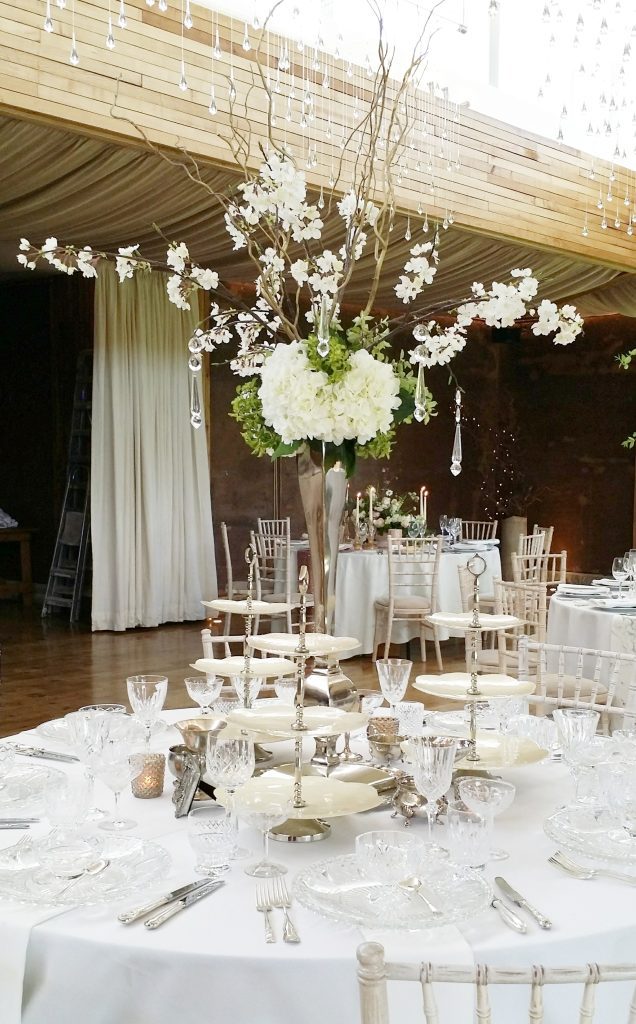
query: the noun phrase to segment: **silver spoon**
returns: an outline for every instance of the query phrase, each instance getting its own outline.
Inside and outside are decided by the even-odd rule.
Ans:
[[[56,901],[60,897],[66,894],[69,889],[78,881],[82,878],[99,874],[110,864],[110,860],[106,858],[102,858],[90,864],[80,872],[71,877],[70,882],[55,894]]]
[[[443,912],[432,903],[423,893],[421,887],[424,884],[422,880],[416,876],[410,876],[399,882],[399,886],[403,889],[417,895],[423,900],[432,916],[437,917],[443,916]]]

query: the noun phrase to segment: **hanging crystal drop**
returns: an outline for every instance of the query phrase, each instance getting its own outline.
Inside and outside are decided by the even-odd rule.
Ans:
[[[44,28],[47,33],[52,33],[54,28],[52,19],[51,15],[50,0],[46,0],[46,13],[44,23]]]
[[[190,8],[190,0],[185,0],[185,13],[184,17],[183,22],[184,27],[188,30],[193,27],[193,21]]]
[[[249,52],[251,49],[251,44],[249,36],[249,32],[248,28],[247,21],[245,21],[244,26],[244,35],[242,45],[242,47],[245,52]]]
[[[324,295],[321,301],[321,305],[318,319],[317,336],[318,341],[317,346],[317,354],[324,358],[328,355],[330,346],[330,326],[327,308],[327,299]]]
[[[56,0],[58,8],[63,9],[65,9],[66,5],[66,0]]]
[[[202,359],[200,355],[196,353],[194,353],[189,356],[188,365],[189,369],[194,373],[200,372],[202,365]]]
[[[150,7],[154,6],[155,0],[146,0],[146,5]]]
[[[188,88],[188,84],[185,71],[185,63],[183,59],[181,61],[181,73],[179,82],[179,86],[180,90],[185,92]]]
[[[332,171],[328,180],[328,184],[331,189],[335,186],[335,177]]]
[[[215,95],[215,88],[212,82],[210,93],[210,101],[208,109],[210,114],[213,116],[216,115],[218,110]]]
[[[418,422],[422,422],[425,418],[426,414],[426,393],[424,371],[424,366],[421,362],[419,365],[414,402],[414,417]]]
[[[302,129],[307,129],[308,125],[308,121],[303,111],[299,124]]]
[[[260,19],[256,11],[255,10],[252,20],[252,26],[257,32],[260,28],[261,22],[260,24]]]
[[[291,99],[292,98],[288,97],[287,105],[287,109],[286,113],[285,118],[287,122],[291,122],[292,118],[292,106]]]
[[[125,9],[125,0],[120,0],[120,5],[119,9],[118,22],[119,27],[123,29],[127,27],[127,19]]]
[[[407,224],[405,234],[405,239],[407,242],[411,240],[412,234],[411,235],[410,221],[410,217],[407,217]]]
[[[608,224],[607,220],[605,216],[604,215],[601,221],[601,225],[600,225],[603,230],[607,229]]]
[[[161,12],[164,13],[168,10],[168,5],[167,0],[159,0],[158,7]]]
[[[583,227],[582,232],[581,232],[583,237],[588,237],[589,231],[586,223]]]
[[[75,66],[79,65],[80,60],[76,44],[76,39],[74,31],[72,37],[72,42],[69,60],[72,65]]]
[[[632,236],[633,234],[633,228],[631,222],[629,222],[627,227],[626,232],[628,236]]]
[[[454,441],[452,453],[450,470],[453,476],[458,476],[461,472],[462,452],[461,429],[461,392],[458,387],[455,394],[455,419],[456,425]]]
[[[322,88],[326,90],[329,89],[330,85],[330,79],[327,71],[325,69],[325,72],[323,76],[322,84]]]
[[[108,30],[106,38],[106,45],[108,49],[113,50],[115,47],[115,39],[113,33],[112,19],[109,14],[108,23]]]
[[[192,426],[197,429],[201,427],[203,421],[201,411],[201,407],[197,379],[196,375],[193,375],[191,381],[190,416],[190,421]]]
[[[429,223],[427,217],[426,215],[422,227],[423,233],[427,233],[429,229]]]
[[[317,203],[317,205],[318,209],[322,210],[323,209],[325,204],[324,201],[324,197],[323,186],[321,185],[319,197]]]
[[[236,89],[234,82],[233,77],[229,77],[228,82],[228,97],[230,104],[233,104],[236,99],[237,94]]]
[[[617,216],[614,221],[614,226],[617,230],[618,229],[620,228],[621,224],[620,218]]]
[[[215,43],[213,49],[213,55],[215,59],[220,59],[222,55],[222,52],[220,44],[219,30],[217,25],[215,32]]]
[[[351,61],[349,61],[347,65],[346,71],[347,77],[351,78],[352,76],[353,78],[353,67]]]

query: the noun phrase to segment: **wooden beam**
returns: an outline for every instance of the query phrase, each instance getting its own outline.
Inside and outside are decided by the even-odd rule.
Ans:
[[[54,9],[55,33],[43,30],[43,6],[40,0],[21,0],[20,4],[0,2],[0,110],[13,116],[53,123],[126,145],[142,145],[141,131],[154,143],[173,152],[183,146],[197,161],[225,167],[234,165],[224,138],[230,131],[230,112],[227,94],[230,52],[238,96],[233,112],[247,116],[252,134],[251,164],[258,162],[258,143],[264,141],[268,102],[257,72],[255,50],[242,50],[243,25],[235,22],[233,35],[226,15],[217,15],[224,61],[217,61],[217,116],[208,114],[211,68],[212,13],[195,7],[195,27],[184,34],[183,48],[188,90],[179,90],[182,30],[177,9],[161,14],[141,0],[127,0],[128,29],[116,31],[116,50],[105,48],[108,0],[76,0],[75,29],[81,64],[70,66],[70,9]],[[413,165],[395,189],[399,211],[416,218],[419,205],[433,218],[451,212],[457,226],[631,272],[636,268],[636,238],[627,236],[621,190],[619,209],[622,230],[614,229],[614,206],[608,213],[609,228],[602,230],[596,208],[599,183],[588,176],[591,159],[580,152],[467,109],[455,129],[462,165],[436,171],[434,194],[430,193],[425,153],[420,171]],[[317,89],[316,117],[311,129],[318,165],[307,172],[308,183],[317,189],[328,182],[332,160],[340,160],[340,148],[325,138],[327,110]],[[354,100],[352,83],[331,57],[330,78],[341,101],[329,110],[335,136],[340,138],[342,110],[351,128]],[[302,152],[308,138],[297,123],[286,124],[280,98],[279,121],[294,152]],[[443,107],[429,97],[426,106],[433,140],[442,123]],[[370,88],[364,72],[359,80],[362,107]],[[345,152],[343,182],[351,175],[353,155]],[[278,40],[272,35],[270,65],[274,76]],[[589,234],[584,238],[581,233],[586,202],[589,212]],[[297,83],[303,68],[296,63]]]

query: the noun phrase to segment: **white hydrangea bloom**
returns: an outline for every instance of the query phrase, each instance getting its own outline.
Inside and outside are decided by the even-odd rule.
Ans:
[[[359,444],[365,444],[379,433],[389,430],[392,424],[394,411],[399,405],[399,381],[390,364],[377,361],[364,349],[352,354],[349,370],[341,381],[332,384],[324,372],[313,370],[307,359],[305,343],[293,342],[276,346],[262,368],[259,393],[265,421],[288,443],[309,438],[340,444],[345,439],[356,439]]]

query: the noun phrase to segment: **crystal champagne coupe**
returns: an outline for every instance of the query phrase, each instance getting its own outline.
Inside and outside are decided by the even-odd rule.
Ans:
[[[469,810],[486,818],[492,832],[495,817],[509,807],[513,802],[516,790],[514,785],[504,780],[474,777],[460,779],[458,789],[460,798]],[[496,848],[490,850],[489,860],[500,860],[507,859],[509,855],[505,850]]]
[[[622,597],[622,585],[629,577],[629,571],[626,565],[625,558],[624,556],[620,556],[613,559],[612,570],[612,575],[619,585],[618,596]]]
[[[242,801],[240,791],[235,804],[237,815],[249,826],[257,829],[262,833],[263,847],[263,855],[258,862],[248,864],[244,869],[246,874],[258,878],[266,878],[275,877],[286,873],[287,869],[284,865],[271,861],[269,857],[269,831],[289,819],[293,807],[291,799],[276,799],[272,796],[251,794],[248,800]]]
[[[200,707],[202,715],[208,715],[212,713],[211,706],[218,698],[221,692],[223,682],[222,678],[209,674],[204,676],[190,677],[185,678],[184,681],[189,697]]]

